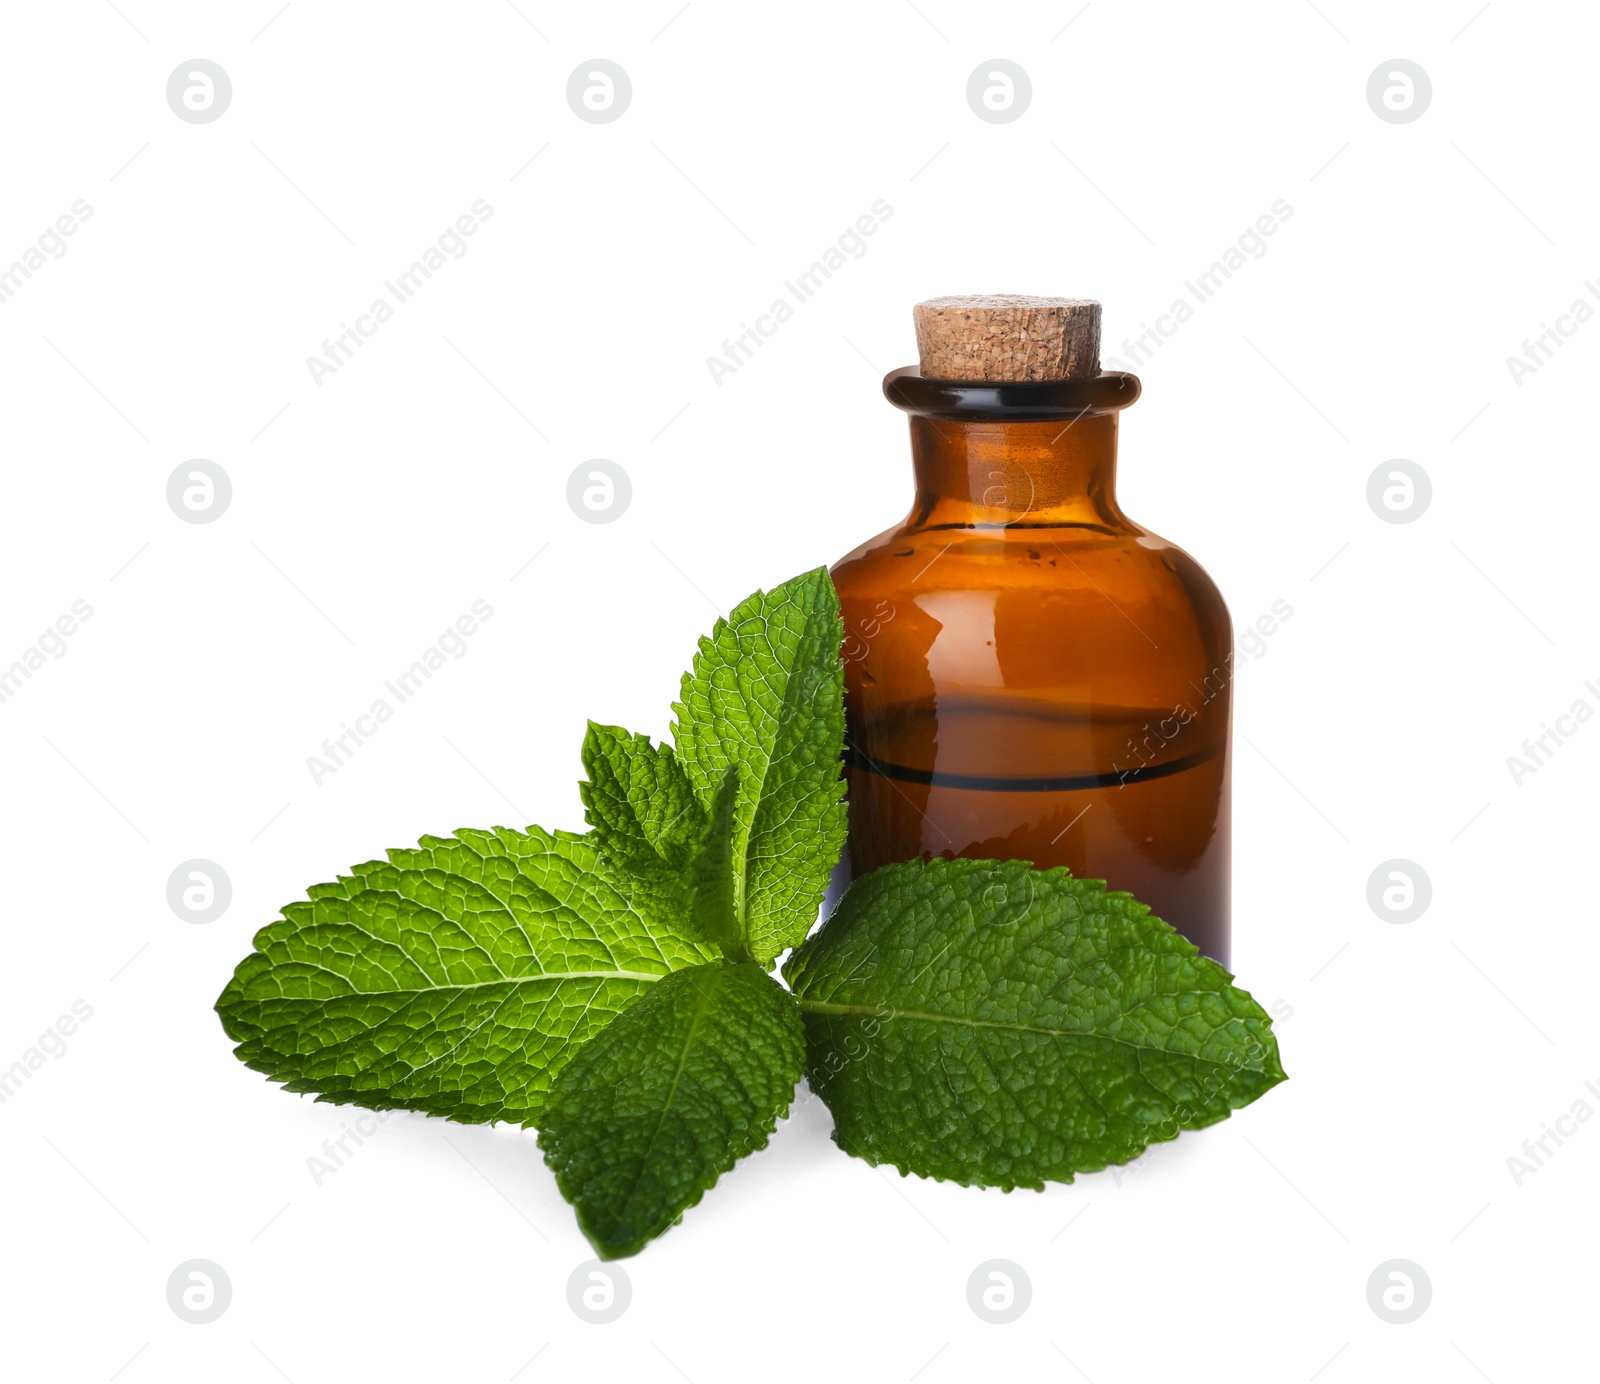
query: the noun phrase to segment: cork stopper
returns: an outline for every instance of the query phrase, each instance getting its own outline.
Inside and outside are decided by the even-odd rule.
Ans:
[[[1036,381],[1090,378],[1099,375],[1100,305],[1097,301],[1055,297],[997,294],[938,297],[914,305],[914,317],[922,376],[951,380]]]

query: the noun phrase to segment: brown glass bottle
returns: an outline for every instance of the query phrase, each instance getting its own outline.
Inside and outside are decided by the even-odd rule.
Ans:
[[[909,414],[916,498],[907,521],[858,548],[832,568],[845,624],[850,877],[899,860],[941,856],[1002,857],[1058,866],[1133,894],[1212,957],[1229,962],[1232,623],[1220,594],[1194,558],[1123,515],[1114,489],[1119,411],[1139,397],[1139,380],[1126,374],[1021,382],[931,380],[908,368],[885,377],[885,395]]]

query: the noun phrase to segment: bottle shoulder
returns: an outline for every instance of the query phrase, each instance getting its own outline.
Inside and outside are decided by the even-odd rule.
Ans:
[[[1173,704],[1192,685],[1231,682],[1232,625],[1223,596],[1204,569],[1184,549],[1142,529],[1111,531],[1056,528],[1048,529],[893,530],[857,550],[832,568],[845,626],[846,681],[876,686],[873,696],[922,697],[988,689],[987,693],[1126,706]]]
[[[1140,526],[1131,524],[1124,528],[1092,526],[890,529],[868,540],[834,564],[830,571],[843,603],[899,596],[911,600],[927,592],[957,590],[994,591],[1015,599],[1048,601],[1078,590],[1094,590],[1141,605],[1191,607],[1228,625],[1227,606],[1214,580],[1186,549]]]

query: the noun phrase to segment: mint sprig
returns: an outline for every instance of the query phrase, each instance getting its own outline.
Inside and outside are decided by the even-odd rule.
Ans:
[[[1219,1120],[1284,1078],[1268,1018],[1228,975],[1127,895],[1020,862],[932,861],[889,866],[857,881],[823,929],[806,942],[844,838],[842,621],[828,572],[819,568],[742,602],[701,644],[682,686],[671,745],[592,723],[582,746],[587,834],[497,828],[429,838],[319,886],[262,931],[215,1006],[241,1060],[292,1090],[335,1102],[539,1127],[539,1145],[595,1250],[606,1259],[634,1253],[677,1221],[740,1158],[762,1146],[789,1107],[801,1070],[834,1112],[839,1146],[870,1161],[978,1185],[1038,1186],[1134,1156],[1151,1142]],[[766,971],[788,949],[787,990]]]

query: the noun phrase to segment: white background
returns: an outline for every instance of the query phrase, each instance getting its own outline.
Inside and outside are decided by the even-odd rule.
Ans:
[[[1247,5],[688,4],[231,5],[77,0],[6,8],[0,82],[5,141],[0,263],[20,257],[80,197],[94,214],[0,309],[6,463],[0,664],[9,665],[80,598],[94,614],[0,709],[6,880],[0,1066],[18,1059],[78,999],[94,1014],[3,1106],[5,1374],[23,1380],[797,1379],[1452,1380],[1567,1378],[1590,1369],[1600,1122],[1584,1124],[1518,1186],[1506,1162],[1598,1085],[1592,721],[1517,786],[1505,760],[1600,680],[1593,614],[1595,323],[1518,386],[1505,361],[1600,279],[1592,147],[1600,17],[1587,5],[1270,3]],[[1139,372],[1146,395],[1123,420],[1121,497],[1129,512],[1204,562],[1243,628],[1281,599],[1294,611],[1236,680],[1235,959],[1241,982],[1275,1012],[1290,1082],[1223,1125],[1041,1196],[905,1181],[838,1153],[816,1099],[627,1270],[633,1304],[608,1327],[575,1316],[565,1283],[589,1252],[527,1133],[396,1115],[318,1187],[307,1163],[355,1114],[285,1094],[235,1061],[210,1006],[255,932],[307,886],[427,833],[496,823],[580,827],[578,743],[586,716],[660,735],[696,637],[745,593],[837,557],[902,516],[911,498],[904,419],[878,393],[881,373],[914,359],[910,305],[932,294],[1010,290],[1101,298],[1110,358],[1280,198],[1293,217]],[[305,761],[479,598],[494,608],[468,649],[319,787]],[[320,387],[305,362],[480,197],[494,214],[449,264]],[[705,362],[880,198],[893,217],[749,362],[717,386]],[[565,103],[568,73],[598,55],[628,70],[633,104],[614,124],[583,123]],[[634,501],[614,524],[583,524],[564,500],[571,470],[597,456],[626,468]],[[1386,124],[1366,104],[1368,74],[1398,55],[1429,72],[1433,104],[1414,124]],[[193,457],[224,467],[234,499],[217,523],[182,524],[165,503],[168,474]],[[228,71],[233,102],[214,124],[185,124],[166,105],[168,74],[198,55]],[[168,909],[167,876],[193,856],[221,863],[234,885],[228,912],[202,927]],[[234,1300],[210,1326],[179,1320],[164,1297],[169,1272],[192,1257],[224,1266]],[[1394,457],[1426,469],[1434,500],[1416,523],[1384,524],[1366,504],[1367,476]],[[967,1308],[968,1274],[993,1257],[1025,1269],[1033,1304],[1014,1325],[991,1326]],[[991,125],[966,105],[968,74],[996,56],[1022,64],[1034,89],[1022,119]],[[1426,1315],[1397,1327],[1367,1306],[1367,1276],[1391,1257],[1421,1264],[1434,1288]],[[1367,876],[1394,856],[1424,867],[1434,899],[1417,922],[1390,924],[1367,906]]]

